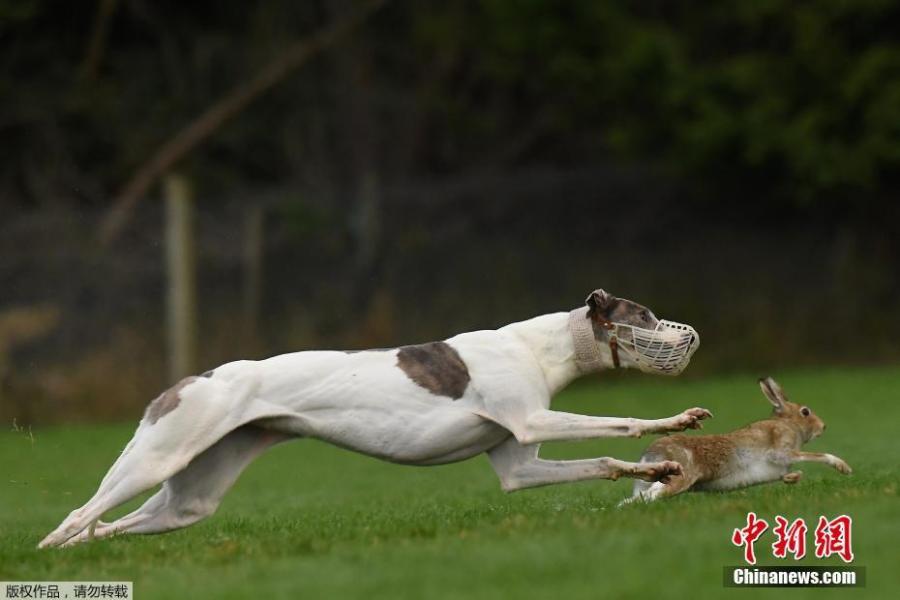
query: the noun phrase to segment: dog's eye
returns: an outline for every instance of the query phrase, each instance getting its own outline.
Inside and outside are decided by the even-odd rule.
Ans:
[[[800,411],[801,413],[804,417],[808,417],[810,415],[810,411],[808,407],[802,407]]]

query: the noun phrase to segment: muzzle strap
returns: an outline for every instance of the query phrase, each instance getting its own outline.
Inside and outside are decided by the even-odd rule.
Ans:
[[[574,344],[576,364],[580,372],[585,373],[597,371],[604,366],[598,342],[595,338],[591,322],[587,315],[589,308],[583,307],[570,311],[569,316],[569,328]],[[618,364],[617,352],[613,352],[614,360]]]
[[[618,350],[618,339],[614,336],[610,336],[609,341],[609,347],[611,352],[614,368],[620,368],[620,362]]]

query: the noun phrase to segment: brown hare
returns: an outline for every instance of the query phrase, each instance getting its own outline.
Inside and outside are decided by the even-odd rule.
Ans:
[[[692,490],[729,490],[780,480],[788,484],[796,483],[803,476],[800,471],[790,471],[791,464],[799,462],[819,462],[827,464],[844,474],[851,474],[851,469],[845,461],[831,454],[806,452],[801,451],[802,445],[821,434],[825,428],[823,421],[806,406],[788,401],[780,386],[770,377],[759,380],[760,387],[774,407],[770,418],[752,423],[736,431],[719,435],[674,435],[661,438],[653,442],[642,455],[641,462],[675,461],[681,465],[683,471],[659,482],[635,481],[632,497],[625,500],[623,504],[638,500],[650,501]]]

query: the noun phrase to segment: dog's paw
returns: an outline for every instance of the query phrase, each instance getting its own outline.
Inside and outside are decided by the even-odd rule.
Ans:
[[[678,463],[674,461],[663,461],[658,463],[651,463],[641,464],[639,469],[636,470],[635,477],[649,482],[654,482],[659,481],[663,483],[668,483],[673,476],[679,476],[683,474],[682,466]]]
[[[680,431],[687,429],[702,429],[702,420],[712,418],[712,414],[709,410],[702,408],[696,407],[683,411],[677,418],[677,430]]]

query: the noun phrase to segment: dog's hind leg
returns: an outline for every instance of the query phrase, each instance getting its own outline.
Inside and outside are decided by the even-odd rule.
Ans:
[[[168,479],[186,467],[194,458],[230,432],[252,419],[248,415],[265,416],[258,407],[252,406],[248,395],[253,389],[252,381],[219,381],[202,378],[192,377],[186,379],[151,403],[133,439],[102,481],[95,495],[82,507],[74,511],[40,543],[39,547],[58,546],[88,527],[93,526],[104,513]]]
[[[159,533],[189,526],[214,513],[223,497],[236,481],[243,470],[256,458],[276,444],[295,437],[249,424],[240,427],[230,433],[192,460],[188,466],[163,483],[162,488],[135,511],[111,523],[100,523],[92,534],[86,529],[65,542],[64,546],[124,533],[137,533],[142,534]]]

